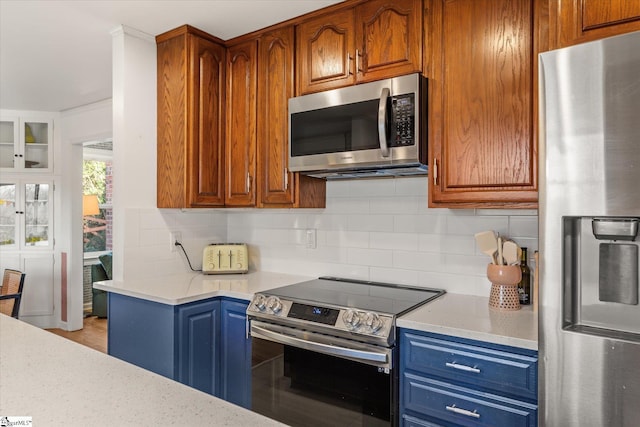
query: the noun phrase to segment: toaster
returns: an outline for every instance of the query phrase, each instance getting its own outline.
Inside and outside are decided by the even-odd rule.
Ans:
[[[203,253],[202,272],[205,274],[219,274],[244,273],[248,273],[248,249],[246,244],[240,243],[222,243],[218,244],[210,244],[204,248]]]

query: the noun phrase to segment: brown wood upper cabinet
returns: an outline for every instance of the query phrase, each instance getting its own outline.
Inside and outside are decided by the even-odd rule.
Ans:
[[[224,132],[225,47],[220,40],[187,25],[157,36],[157,115],[157,207],[162,208],[215,207],[224,205]]]
[[[262,34],[259,43],[258,68],[258,200],[258,207],[325,207],[325,181],[298,175],[288,170],[288,100],[294,93],[293,73],[294,49],[294,26],[289,26]]]
[[[301,23],[297,27],[297,41],[296,54],[298,94],[310,93],[409,73],[422,71],[422,0],[371,0],[350,8],[323,15]]]
[[[545,27],[541,19],[541,0],[432,0],[429,21],[428,43],[430,47],[428,62],[430,120],[429,135],[430,168],[429,173],[429,207],[512,207],[537,208],[537,123],[536,119],[537,67],[536,57],[539,50],[544,50],[540,39]]]
[[[251,40],[228,48],[227,55],[227,87],[226,136],[225,153],[227,176],[226,184],[225,201],[225,206],[256,206],[256,154],[257,132],[256,128],[257,82],[257,40]]]
[[[640,30],[640,0],[550,0],[550,37],[553,47],[560,48],[575,44]]]

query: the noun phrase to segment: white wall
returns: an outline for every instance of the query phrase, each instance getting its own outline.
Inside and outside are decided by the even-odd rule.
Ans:
[[[327,182],[327,207],[323,210],[253,210],[230,212],[228,216],[228,240],[236,242],[246,242],[250,244],[252,267],[266,270],[315,276],[328,275],[439,288],[458,293],[489,296],[490,284],[486,278],[486,267],[490,258],[478,252],[473,234],[490,228],[528,248],[531,259],[537,245],[538,225],[537,210],[469,210],[427,209],[427,178],[417,178],[335,181]],[[306,248],[306,229],[315,229],[317,234],[317,249]]]
[[[56,242],[56,246],[62,251],[67,253],[67,324],[59,326],[70,331],[83,328],[83,297],[82,290],[83,276],[82,191],[82,147],[80,143],[111,138],[112,134],[112,103],[110,99],[62,112],[60,121],[61,135],[61,148],[60,165],[56,165],[58,170],[62,171],[60,189],[62,196],[60,237]]]
[[[115,280],[149,278],[188,271],[188,265],[181,252],[171,250],[169,232],[176,230],[181,232],[184,246],[196,270],[201,267],[202,248],[208,243],[226,241],[226,214],[209,211],[182,212],[178,210],[160,210],[156,208],[156,46],[154,37],[123,26],[113,31],[113,94],[114,194],[113,198],[114,220],[113,250],[114,256],[113,276]]]

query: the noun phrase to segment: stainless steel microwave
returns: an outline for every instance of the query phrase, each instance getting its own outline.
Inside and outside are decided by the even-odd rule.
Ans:
[[[347,178],[427,174],[427,155],[426,120],[427,79],[418,73],[297,97],[289,98],[289,170],[312,176],[326,178]]]

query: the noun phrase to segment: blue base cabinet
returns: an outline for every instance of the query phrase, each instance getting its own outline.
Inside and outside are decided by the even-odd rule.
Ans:
[[[208,301],[184,305],[177,308],[178,328],[178,381],[212,395],[219,396],[220,359],[219,355],[220,345],[220,300],[210,300]]]
[[[246,315],[247,302],[223,300],[221,310],[221,341],[220,364],[221,369],[220,378],[220,392],[219,397],[230,402],[251,409],[251,340],[248,334],[248,327]]]
[[[108,314],[108,354],[241,406],[251,408],[251,342],[246,330],[246,315],[247,301],[225,298],[216,298],[175,306],[152,302],[109,292]]]
[[[177,360],[177,339],[175,331],[175,312],[172,306],[112,293],[108,294],[108,354],[169,378],[176,379]]]
[[[400,408],[401,426],[456,426],[537,427],[537,365],[538,359],[536,351],[406,329],[402,329],[400,335]]]

